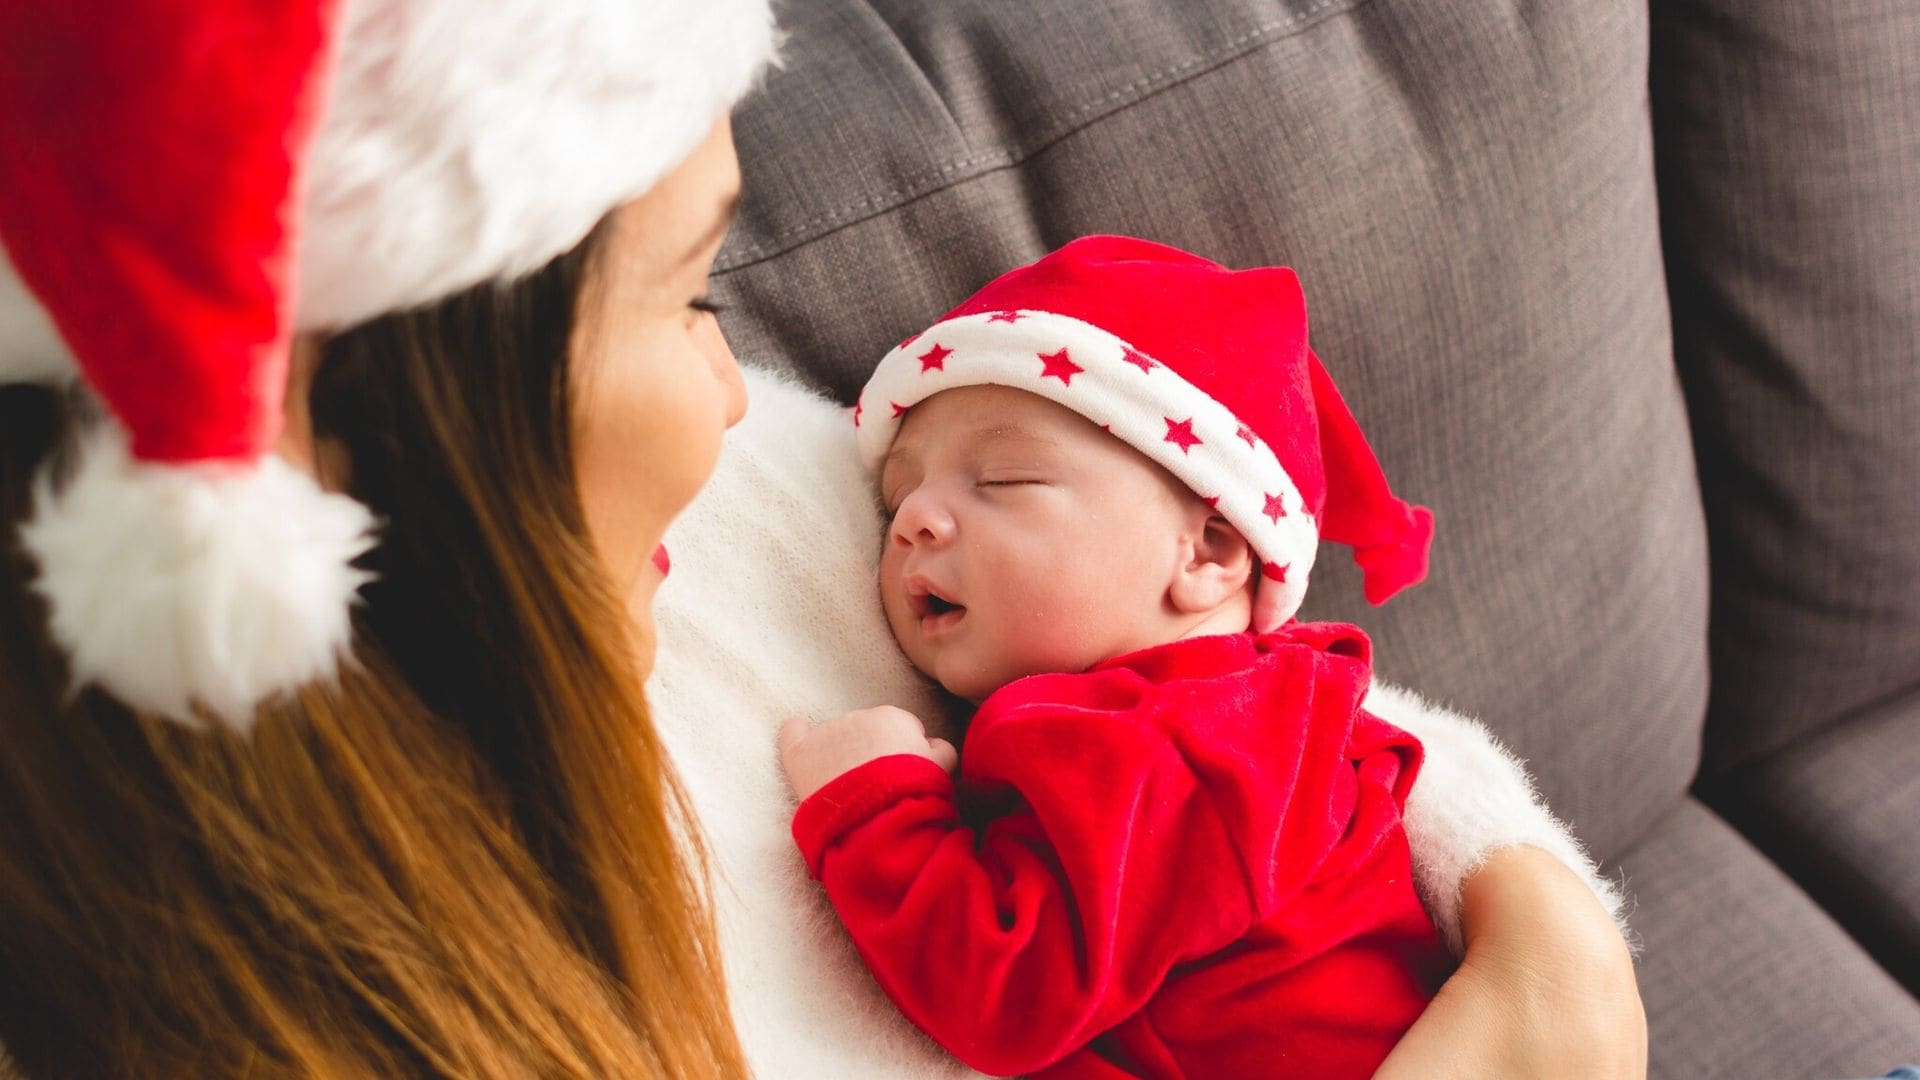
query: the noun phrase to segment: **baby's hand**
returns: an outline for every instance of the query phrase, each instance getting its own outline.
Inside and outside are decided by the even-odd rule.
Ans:
[[[946,739],[928,738],[922,721],[910,712],[890,705],[849,712],[831,721],[810,727],[805,720],[793,716],[784,722],[778,734],[779,753],[784,770],[798,798],[804,800],[834,778],[866,762],[890,755],[911,754],[926,757],[950,772],[957,764],[957,751]]]

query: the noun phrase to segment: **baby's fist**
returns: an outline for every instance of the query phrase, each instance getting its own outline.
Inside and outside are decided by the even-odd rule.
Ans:
[[[890,755],[911,754],[926,757],[950,772],[957,763],[957,752],[947,740],[928,737],[920,719],[908,711],[892,706],[881,706],[850,712],[817,726],[809,726],[805,720],[793,716],[784,722],[777,736],[781,763],[798,798],[803,800],[840,775],[864,763]]]

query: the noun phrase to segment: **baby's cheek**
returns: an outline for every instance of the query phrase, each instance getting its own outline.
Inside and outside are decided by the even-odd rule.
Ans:
[[[1074,609],[1073,605],[1058,605],[1030,602],[1022,613],[1001,635],[998,643],[1001,663],[1014,671],[1015,677],[1032,673],[1072,671],[1087,666],[1102,657],[1086,657],[1087,641],[1086,613]]]
[[[920,659],[914,653],[917,643],[916,637],[912,632],[916,622],[905,608],[903,601],[898,601],[883,593],[882,598],[882,607],[884,616],[891,634],[904,651],[918,664]]]
[[[881,604],[884,614],[892,628],[898,633],[897,619],[905,604],[897,583],[900,575],[891,550],[883,553],[873,582],[875,593]]]

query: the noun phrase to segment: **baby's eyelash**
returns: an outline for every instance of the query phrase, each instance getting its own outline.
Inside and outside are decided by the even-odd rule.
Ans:
[[[724,310],[724,306],[713,301],[709,297],[701,296],[690,301],[688,306],[694,310],[704,314],[717,315]]]

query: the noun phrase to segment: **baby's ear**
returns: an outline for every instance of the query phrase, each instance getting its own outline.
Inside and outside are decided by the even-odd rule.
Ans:
[[[1201,614],[1213,611],[1245,593],[1255,565],[1251,547],[1240,531],[1218,513],[1208,513],[1203,517],[1196,515],[1193,525],[1182,538],[1184,561],[1177,571],[1169,593],[1170,602],[1182,613]]]

